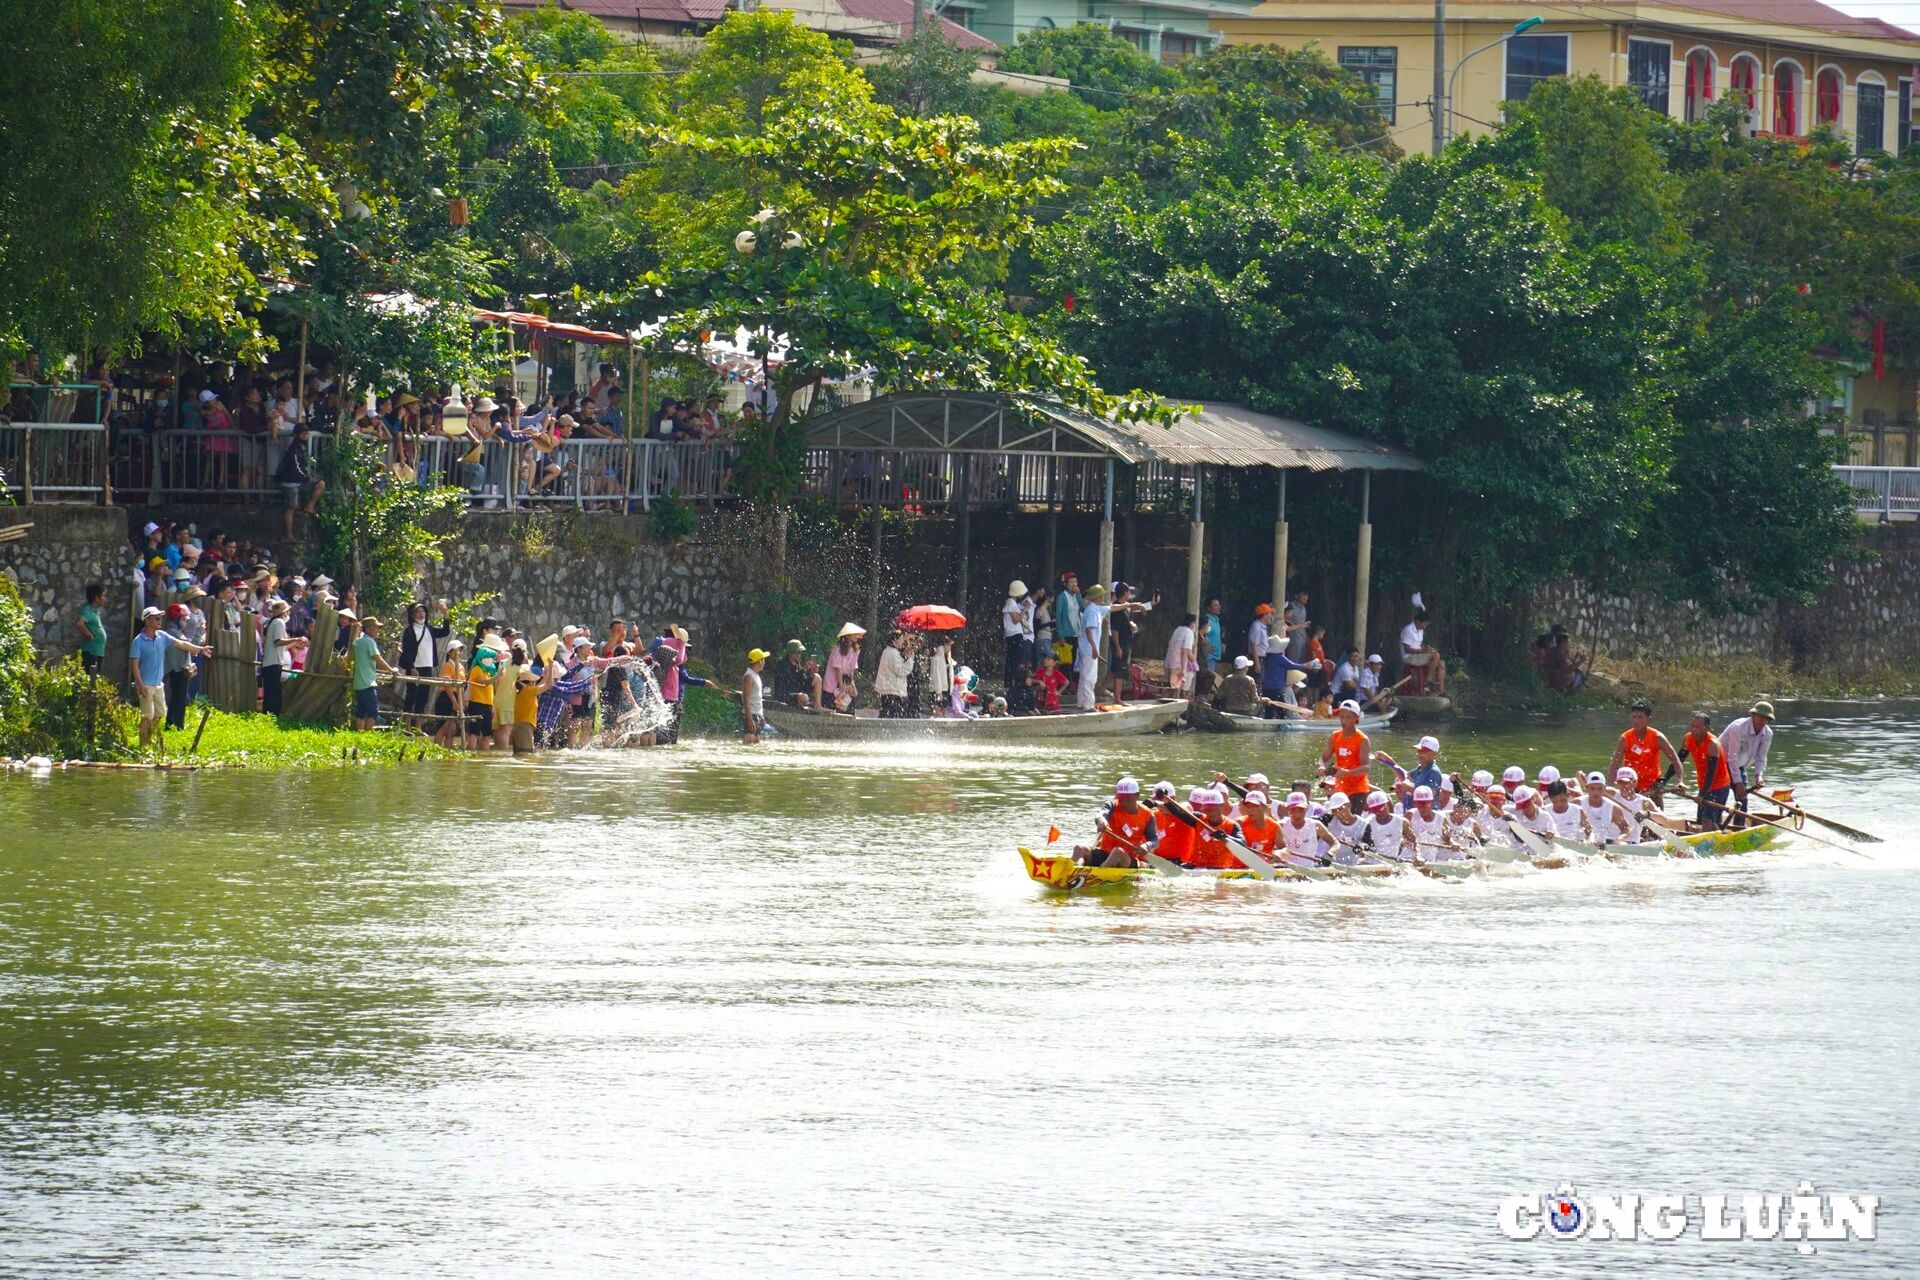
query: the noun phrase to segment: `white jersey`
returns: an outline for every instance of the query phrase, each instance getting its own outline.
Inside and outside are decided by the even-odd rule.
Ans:
[[[1554,834],[1568,839],[1582,839],[1584,831],[1579,810],[1570,803],[1565,809],[1558,809],[1549,804],[1545,810]]]
[[[1627,833],[1623,817],[1612,801],[1603,797],[1596,805],[1583,798],[1577,807],[1586,820],[1589,828],[1596,840],[1615,841],[1624,838]]]
[[[1405,815],[1405,821],[1411,831],[1416,846],[1421,852],[1443,847],[1447,832],[1447,822],[1444,815],[1436,811],[1429,817],[1423,817],[1416,808]]]
[[[1477,816],[1474,829],[1481,841],[1489,845],[1508,848],[1516,847],[1518,843],[1510,828],[1513,810],[1504,810],[1497,815],[1489,805]]]
[[[1370,818],[1364,826],[1375,851],[1393,857],[1403,856],[1402,847],[1404,837],[1405,821],[1401,814],[1388,812],[1385,821]]]
[[[1329,818],[1325,824],[1332,835],[1344,846],[1350,848],[1358,846],[1364,838],[1368,821],[1364,818],[1357,818],[1344,822],[1336,818]],[[1336,854],[1338,858],[1349,863],[1357,860],[1355,855],[1344,850]]]
[[[1309,858],[1317,858],[1320,851],[1319,824],[1311,818],[1297,827],[1290,818],[1280,823],[1281,841],[1288,853]]]
[[[1535,805],[1530,815],[1518,806],[1509,811],[1512,821],[1524,828],[1537,834],[1545,836],[1556,834],[1556,828],[1554,822],[1545,809]]]

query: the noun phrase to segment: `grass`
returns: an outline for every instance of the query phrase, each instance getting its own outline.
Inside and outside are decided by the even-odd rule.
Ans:
[[[687,689],[683,700],[681,729],[683,733],[715,735],[738,735],[741,731],[741,716],[738,703],[728,698],[715,686],[694,686]]]
[[[409,731],[382,730],[359,733],[347,728],[331,729],[260,714],[239,714],[213,710],[208,718],[196,752],[187,754],[207,706],[198,701],[188,712],[185,729],[168,733],[166,760],[175,763],[199,763],[258,768],[300,768],[366,764],[392,764],[424,754],[431,758],[450,758],[456,755]]]

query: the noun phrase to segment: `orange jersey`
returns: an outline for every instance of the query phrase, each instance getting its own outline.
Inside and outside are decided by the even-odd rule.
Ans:
[[[1238,825],[1230,819],[1216,827],[1202,818],[1201,827],[1193,832],[1193,846],[1186,865],[1210,869],[1236,869],[1243,865],[1227,848],[1225,837],[1238,837]]]
[[[1725,789],[1731,787],[1732,781],[1724,750],[1720,748],[1717,738],[1710,732],[1697,740],[1693,732],[1689,732],[1683,740],[1681,750],[1692,758],[1695,764],[1699,790],[1706,791]],[[1710,782],[1707,770],[1707,761],[1710,749],[1714,757],[1714,772]]]
[[[1354,776],[1345,776],[1341,771],[1352,769],[1363,770],[1367,767],[1370,744],[1365,734],[1356,729],[1350,733],[1343,729],[1334,731],[1330,737],[1330,747],[1336,771],[1335,791],[1352,796],[1365,796],[1372,790],[1370,781],[1364,772]]]
[[[1173,862],[1186,864],[1193,849],[1195,831],[1168,809],[1163,809],[1155,811],[1154,820],[1159,832],[1159,837],[1156,852]]]
[[[1240,840],[1254,851],[1264,854],[1271,854],[1280,836],[1280,824],[1268,819],[1259,823],[1242,819],[1240,825]]]
[[[1650,727],[1636,734],[1632,728],[1622,733],[1620,740],[1622,746],[1624,763],[1635,772],[1638,788],[1642,790],[1651,790],[1659,781],[1662,773],[1659,735]]]
[[[1142,806],[1129,813],[1116,803],[1108,806],[1103,814],[1105,826],[1123,839],[1117,840],[1105,831],[1100,832],[1097,842],[1097,848],[1109,853],[1123,850],[1133,853],[1134,847],[1146,847],[1149,843],[1148,835],[1154,824],[1154,814]]]

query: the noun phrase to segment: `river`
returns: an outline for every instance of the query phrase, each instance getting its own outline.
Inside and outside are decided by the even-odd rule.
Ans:
[[[1075,834],[1121,770],[1187,783],[1214,766],[1294,777],[1314,744],[1189,736],[1003,749],[895,751],[703,742],[681,748],[283,774],[0,776],[0,1274],[11,1276],[1493,1276],[1883,1277],[1920,1275],[1920,841],[1920,707],[1783,704],[1772,775],[1799,783],[1804,803],[1890,837],[1860,857],[1808,844],[1726,861],[1537,874],[1518,880],[1366,886],[1158,883],[1130,893],[1050,897],[1024,879],[1012,849],[1056,824]],[[1495,1224],[1500,1198],[1572,1184],[1583,1192],[1791,1192],[1805,1179],[1821,1190],[1882,1196],[1878,1241],[1824,1244],[1809,1258],[1784,1241],[1509,1242]],[[1587,715],[1442,726],[1451,768],[1604,764],[1617,718]],[[1410,758],[1413,732],[1393,731],[1377,743]]]

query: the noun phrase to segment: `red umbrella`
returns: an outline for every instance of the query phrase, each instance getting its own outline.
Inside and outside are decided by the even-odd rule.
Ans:
[[[916,605],[903,610],[896,617],[896,624],[904,629],[928,631],[955,630],[965,628],[966,617],[956,609],[940,605]]]

